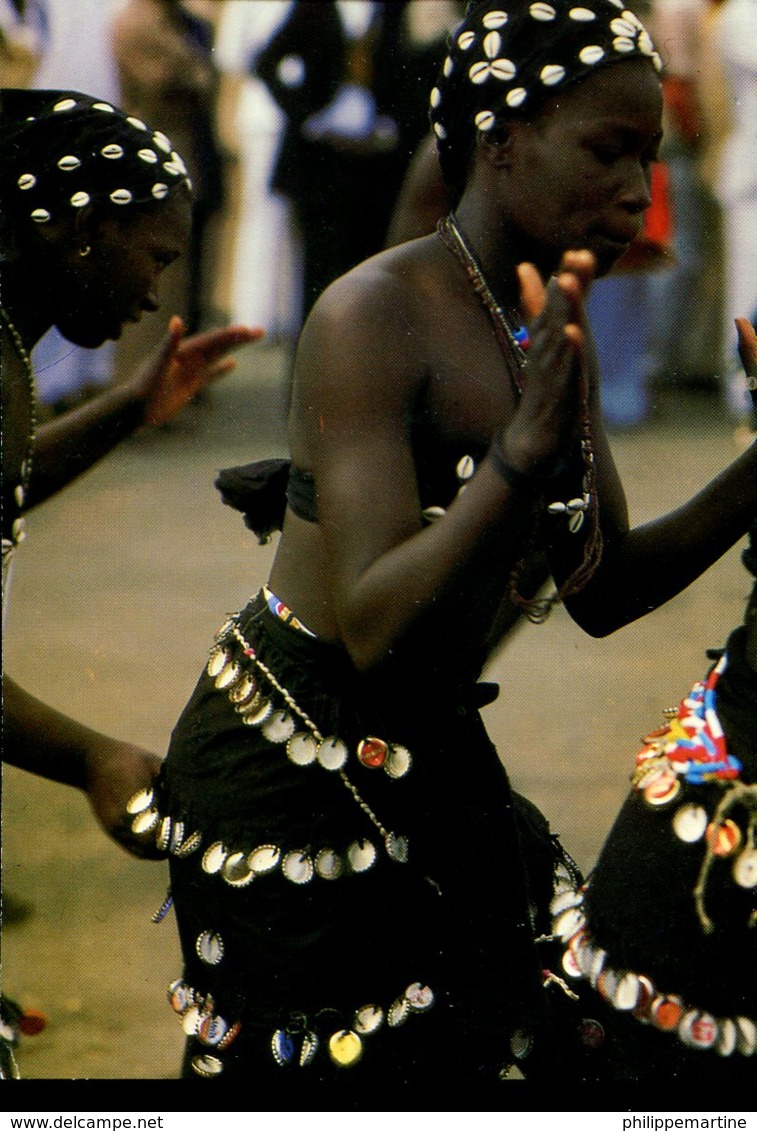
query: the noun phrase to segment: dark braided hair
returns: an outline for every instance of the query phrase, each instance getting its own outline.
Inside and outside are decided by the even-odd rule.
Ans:
[[[448,54],[431,95],[430,121],[436,137],[442,171],[449,186],[461,188],[478,135],[498,130],[513,116],[532,118],[551,95],[593,74],[600,67],[630,59],[644,59],[659,73],[663,62],[642,22],[619,0],[489,0],[469,4],[465,17],[450,37]]]

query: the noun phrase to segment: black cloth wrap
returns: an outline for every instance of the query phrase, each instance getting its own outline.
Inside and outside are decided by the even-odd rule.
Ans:
[[[498,1067],[510,1059],[510,1034],[523,1027],[535,1037],[525,1068],[555,1078],[600,1072],[596,1051],[579,1044],[575,1016],[557,1040],[551,1019],[574,1007],[560,990],[553,1005],[541,988],[540,968],[552,961],[536,953],[532,935],[548,928],[554,867],[565,856],[538,809],[510,792],[507,776],[478,716],[476,684],[459,684],[451,659],[448,681],[425,687],[410,675],[358,675],[344,650],[284,625],[258,596],[243,612],[239,624],[244,637],[325,736],[340,736],[351,751],[345,772],[386,829],[409,838],[409,863],[399,864],[386,855],[380,834],[336,774],[316,765],[297,767],[287,757],[285,745],[272,745],[258,729],[244,725],[224,692],[204,673],[175,729],[159,783],[159,808],[203,833],[203,848],[185,859],[171,858],[171,882],[188,983],[214,998],[217,1010],[226,1020],[243,1019],[241,1035],[222,1054],[224,1080],[256,1071],[256,1079],[281,1080],[283,1071],[271,1058],[271,1034],[299,1011],[326,1034],[350,1025],[354,1010],[370,1002],[386,1008],[415,980],[430,984],[438,999],[430,1012],[365,1038],[365,1056],[350,1072],[334,1069],[324,1053],[307,1069],[308,1078],[391,1082],[443,1079],[446,1067],[461,1081],[497,1080]],[[324,846],[341,852],[361,837],[377,846],[378,860],[367,873],[295,885],[276,872],[237,890],[201,870],[202,851],[215,840],[244,853],[266,843],[315,855]],[[358,741],[370,734],[407,747],[413,754],[412,770],[400,780],[361,765],[354,754]],[[214,967],[200,962],[194,944],[203,930],[218,931],[225,945],[223,960]],[[187,1056],[211,1051],[191,1039]]]
[[[757,1018],[757,928],[747,926],[755,904],[755,892],[738,887],[731,878],[732,858],[716,860],[707,886],[706,907],[715,924],[714,934],[705,934],[697,916],[693,893],[704,854],[704,840],[689,845],[676,838],[670,822],[678,806],[692,801],[703,805],[711,816],[723,793],[723,784],[691,785],[685,782],[672,807],[650,808],[637,790],[633,790],[618,816],[591,877],[586,902],[590,929],[597,942],[607,950],[612,967],[646,974],[661,991],[680,995],[687,1003],[721,1017],[740,1015]],[[754,1061],[737,1055],[722,1060],[716,1053],[686,1049],[675,1037],[621,1016],[619,1020],[621,1041],[615,1072],[619,1077],[663,1079],[666,1075],[695,1077],[704,1070],[708,1080],[754,1080]],[[727,644],[728,664],[717,685],[717,711],[726,736],[728,751],[742,762],[741,780],[748,784],[757,782],[757,674],[745,658],[745,630],[742,625],[731,634]],[[744,808],[738,807],[728,815],[743,825]]]

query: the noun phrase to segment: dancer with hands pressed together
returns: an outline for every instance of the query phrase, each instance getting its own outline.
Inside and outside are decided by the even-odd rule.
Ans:
[[[223,473],[221,490],[263,537],[283,518],[283,531],[268,584],[220,628],[203,674],[179,722],[155,790],[133,802],[136,824],[181,831],[171,855],[172,890],[186,966],[168,994],[188,1037],[186,1074],[281,1084],[287,1095],[315,1080],[350,1088],[497,1082],[516,1061],[531,1079],[597,1078],[605,1070],[582,1009],[548,971],[549,904],[575,870],[533,806],[515,794],[478,714],[492,689],[477,682],[487,658],[521,611],[540,622],[558,599],[591,634],[607,634],[656,607],[688,584],[745,532],[757,506],[756,450],[751,449],[678,513],[630,531],[625,500],[601,423],[598,377],[582,302],[593,275],[607,272],[640,230],[661,131],[660,59],[639,20],[612,0],[543,3],[470,4],[430,100],[444,174],[458,203],[434,234],[385,251],[334,282],[317,303],[299,340],[290,421],[291,466],[268,463]],[[546,554],[556,594],[538,594]]]

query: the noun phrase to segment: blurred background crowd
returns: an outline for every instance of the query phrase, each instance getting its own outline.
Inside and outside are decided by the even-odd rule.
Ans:
[[[189,165],[196,194],[191,252],[172,268],[160,290],[164,311],[182,313],[192,330],[233,320],[263,326],[271,342],[291,347],[314,299],[330,281],[386,244],[411,159],[428,132],[428,95],[445,53],[446,38],[466,7],[460,0],[0,0],[0,76],[3,86],[79,89],[111,100],[164,129]],[[603,371],[605,412],[610,428],[631,429],[647,420],[661,391],[717,397],[737,424],[747,413],[746,391],[736,375],[733,316],[757,316],[757,0],[631,0],[630,6],[647,22],[665,61],[666,131],[644,235],[617,271],[594,287],[590,309]],[[163,331],[162,319],[148,319],[97,351],[77,350],[53,329],[35,350],[35,370],[47,412],[60,412],[106,384],[154,346]]]

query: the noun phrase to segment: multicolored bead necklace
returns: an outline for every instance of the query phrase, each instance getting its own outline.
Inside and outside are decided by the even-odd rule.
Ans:
[[[513,363],[507,367],[516,392],[519,396],[523,390],[521,373],[530,343],[529,333],[525,325],[514,325],[497,301],[472,251],[458,227],[455,215],[451,212],[437,223],[437,232],[447,248],[457,257],[464,267],[472,286],[491,318],[498,341],[505,355]]]

